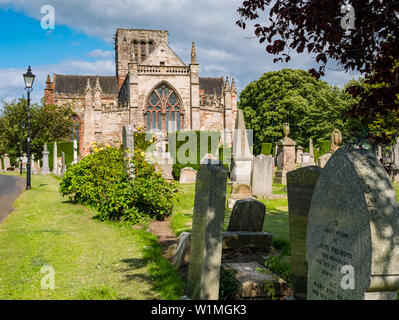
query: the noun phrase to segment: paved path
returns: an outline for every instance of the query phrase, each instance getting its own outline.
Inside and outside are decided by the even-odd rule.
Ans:
[[[17,176],[0,175],[0,222],[2,222],[7,215],[13,211],[13,204],[15,200],[22,192],[25,187],[25,178]]]

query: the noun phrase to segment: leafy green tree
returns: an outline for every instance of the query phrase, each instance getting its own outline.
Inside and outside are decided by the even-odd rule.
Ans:
[[[41,157],[44,143],[54,141],[61,141],[69,139],[72,133],[73,122],[72,118],[73,112],[71,105],[60,106],[53,104],[46,105],[42,100],[41,104],[35,104],[31,105],[30,131],[31,131],[31,152]],[[13,160],[20,156],[22,152],[27,153],[27,101],[24,97],[9,103],[3,101],[3,106],[0,112],[0,154],[8,153]]]
[[[239,108],[243,109],[247,127],[254,131],[254,148],[256,153],[260,152],[262,143],[276,142],[283,137],[283,124],[287,122],[290,126],[290,137],[296,141],[298,145],[307,146],[310,138],[316,141],[330,139],[331,132],[335,129],[340,129],[346,142],[352,135],[348,125],[344,121],[344,115],[354,102],[353,98],[343,90],[336,87],[331,87],[325,82],[316,79],[306,71],[302,70],[283,69],[283,70],[265,73],[259,80],[251,82],[240,94]]]

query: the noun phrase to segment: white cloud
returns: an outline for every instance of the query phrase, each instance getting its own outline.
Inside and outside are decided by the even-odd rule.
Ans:
[[[286,68],[302,68],[306,70],[317,66],[312,58],[305,54],[301,55],[293,55],[293,60],[287,64],[274,64],[272,55],[266,53],[264,45],[259,44],[258,40],[254,38],[253,29],[249,27],[245,30],[239,28],[234,24],[238,18],[237,8],[242,4],[242,0],[203,0],[199,1],[187,0],[112,0],[92,0],[88,1],[74,0],[0,0],[0,5],[6,5],[24,13],[38,20],[41,18],[40,9],[42,5],[52,4],[55,9],[55,25],[65,25],[75,30],[83,32],[88,35],[102,39],[112,44],[112,39],[117,28],[129,28],[160,29],[169,31],[169,41],[172,48],[187,64],[190,60],[191,42],[195,41],[197,52],[197,59],[200,64],[201,76],[224,76],[235,77],[238,90],[242,90],[249,82],[258,79],[264,72]],[[354,75],[329,70],[324,80],[340,85],[351,79]],[[95,65],[81,61],[68,68],[72,73],[98,70]],[[94,50],[88,56],[107,61],[112,57],[110,51]],[[104,71],[111,69],[110,64],[106,64]],[[73,68],[83,68],[82,70]]]
[[[91,75],[114,75],[115,71],[115,65],[113,60],[98,60],[91,62],[80,60],[67,60],[56,64],[53,64],[37,66],[32,65],[32,71],[36,76],[31,96],[33,102],[39,102],[44,95],[44,89],[47,75],[52,75],[53,73],[64,74]],[[17,68],[11,69],[0,69],[0,101],[7,101],[7,102],[25,95],[23,75],[27,69]]]
[[[88,57],[89,56],[93,58],[104,58],[102,59],[110,58],[114,56],[114,51],[110,51],[98,49],[96,49],[88,53]]]

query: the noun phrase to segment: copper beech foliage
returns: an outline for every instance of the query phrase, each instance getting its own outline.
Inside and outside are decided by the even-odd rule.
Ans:
[[[355,117],[361,117],[365,123],[369,123],[379,116],[388,114],[399,109],[398,97],[399,91],[399,65],[398,61],[399,53],[399,0],[367,0],[246,0],[238,10],[241,19],[235,23],[240,27],[245,29],[249,20],[261,20],[260,15],[268,14],[268,20],[254,24],[254,33],[259,38],[259,42],[265,44],[267,52],[276,56],[274,62],[280,61],[289,62],[291,50],[300,53],[306,51],[314,57],[319,66],[318,70],[312,69],[308,71],[317,78],[324,75],[326,71],[326,65],[329,60],[336,60],[345,71],[354,70],[359,71],[365,78],[367,90],[361,86],[350,86],[347,91],[359,99],[359,103],[353,106],[349,113]],[[346,14],[341,12],[341,7],[349,3],[354,8],[355,18],[355,28],[347,31],[340,25]]]

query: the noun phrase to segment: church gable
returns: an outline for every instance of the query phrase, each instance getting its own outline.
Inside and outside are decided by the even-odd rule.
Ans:
[[[144,61],[142,61],[141,65],[146,65],[157,66],[161,65],[161,63],[165,65],[166,66],[186,66],[184,63],[175,53],[169,46],[165,41],[162,41],[149,55]]]

